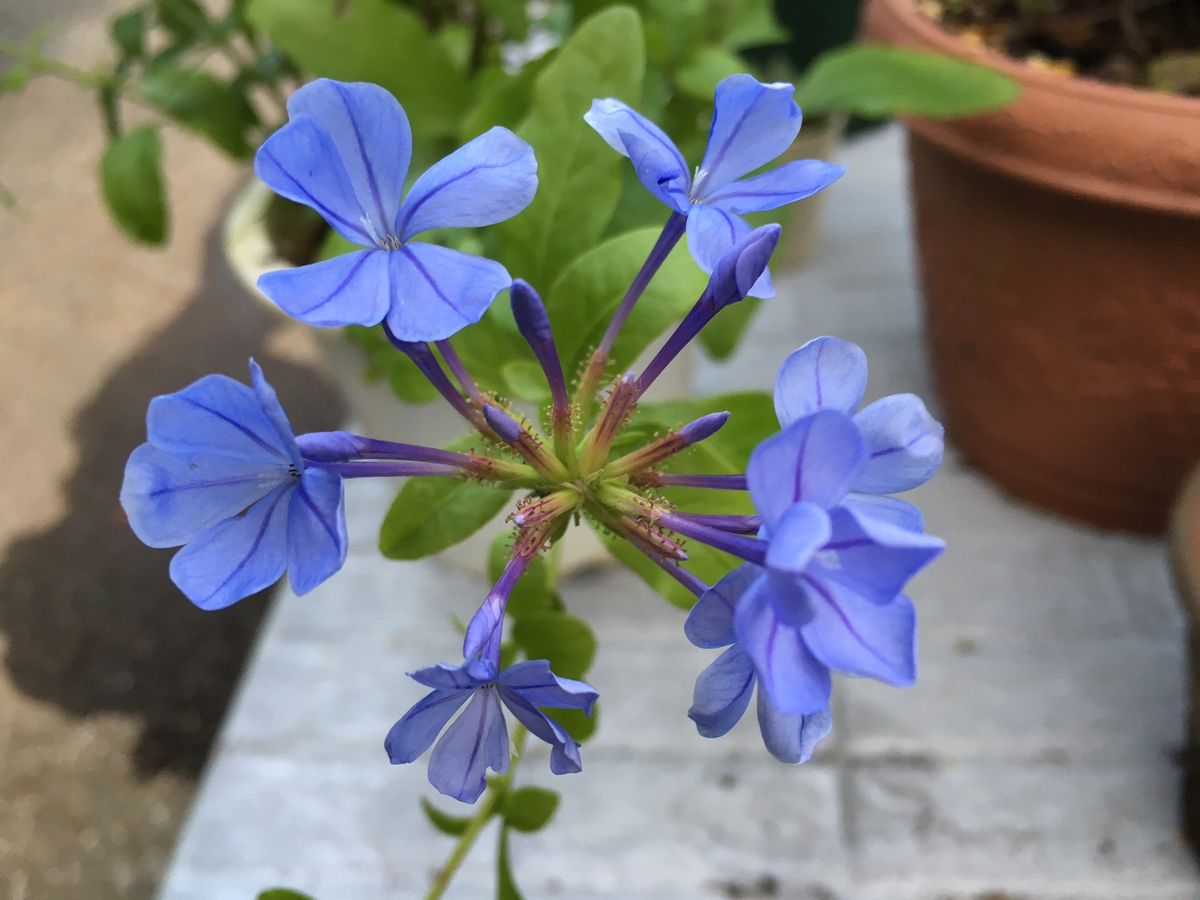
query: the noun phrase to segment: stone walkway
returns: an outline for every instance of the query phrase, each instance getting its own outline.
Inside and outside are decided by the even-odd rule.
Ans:
[[[681,637],[682,616],[620,570],[573,578],[564,588],[568,604],[595,624],[601,647],[591,678],[604,697],[600,730],[585,747],[582,775],[552,779],[539,749],[519,777],[552,785],[564,795],[557,821],[546,832],[513,840],[517,879],[528,896],[596,900],[716,897],[767,897],[857,900],[1116,900],[1183,900],[1200,896],[1200,875],[1176,832],[1182,712],[1183,633],[1160,543],[1075,527],[1008,500],[951,452],[943,473],[919,493],[931,531],[948,537],[951,548],[912,590],[921,614],[921,677],[908,692],[846,679],[836,686],[835,731],[812,764],[794,768],[774,763],[761,747],[751,716],[727,739],[705,742],[686,719],[693,679],[713,654],[694,649]],[[267,625],[163,888],[162,900],[243,900],[268,884],[289,884],[327,900],[417,897],[450,845],[426,825],[416,803],[428,789],[423,765],[390,768],[381,747],[387,728],[422,693],[404,671],[457,654],[448,615],[468,616],[485,592],[484,584],[437,561],[389,564],[373,552],[376,528],[389,499],[386,488],[358,482],[350,493],[352,556],[343,574],[307,598],[281,597]],[[873,362],[871,396],[909,389],[929,395],[909,248],[900,134],[893,129],[846,148],[850,176],[830,193],[823,253],[804,273],[785,279],[736,362],[700,371],[703,389],[767,388],[783,355],[810,336],[830,332],[861,342]],[[455,883],[455,898],[492,897],[492,846],[487,834]]]

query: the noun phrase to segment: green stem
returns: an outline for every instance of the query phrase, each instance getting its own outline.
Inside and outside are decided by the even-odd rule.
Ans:
[[[89,90],[107,86],[115,86],[115,79],[98,72],[85,70],[46,56],[23,44],[0,38],[0,53],[12,57],[30,68],[37,73],[50,75],[68,81]]]
[[[480,805],[444,864],[440,867],[428,892],[424,900],[440,900],[483,829],[496,811],[496,807],[507,791],[522,755],[527,732],[523,726],[518,726],[513,737],[514,752],[507,773],[492,780]]]

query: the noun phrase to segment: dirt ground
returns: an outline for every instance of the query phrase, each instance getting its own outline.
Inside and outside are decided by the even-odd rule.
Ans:
[[[169,553],[142,548],[124,524],[117,497],[125,456],[143,438],[146,401],[214,370],[245,379],[248,355],[262,362],[299,429],[329,428],[341,419],[340,401],[317,365],[311,335],[277,317],[241,289],[222,259],[219,224],[223,210],[248,175],[196,138],[175,133],[165,143],[174,224],[169,248],[156,251],[134,247],[117,233],[100,204],[96,176],[103,134],[92,99],[70,85],[43,79],[19,95],[0,97],[0,183],[18,197],[20,210],[0,213],[0,411],[6,454],[0,506],[0,900],[138,900],[152,895],[266,605],[260,596],[221,613],[198,612],[173,587],[166,576]],[[11,0],[0,5],[0,37],[19,40],[44,21],[58,26],[47,50],[85,65],[105,55],[107,18],[122,5],[111,0]]]

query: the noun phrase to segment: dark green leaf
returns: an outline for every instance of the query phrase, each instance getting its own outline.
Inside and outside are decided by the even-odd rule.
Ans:
[[[601,238],[619,199],[625,162],[582,119],[595,97],[615,97],[636,105],[645,66],[643,34],[638,13],[628,6],[611,7],[586,20],[543,69],[534,83],[531,113],[516,132],[532,145],[539,161],[539,187],[534,201],[522,214],[496,227],[490,236],[501,250],[506,267],[536,285],[548,285],[564,265]]]
[[[370,81],[389,89],[405,107],[414,133],[419,137],[455,135],[461,115],[470,98],[468,81],[414,10],[387,0],[355,0],[341,3],[330,0],[250,0],[246,13],[247,20],[262,31],[304,69],[314,75],[349,81]]]
[[[511,865],[509,850],[509,829],[502,826],[499,832],[497,852],[497,900],[523,900],[523,896],[515,883]]]
[[[162,177],[161,141],[158,129],[153,126],[144,125],[130,131],[110,142],[101,160],[101,186],[105,201],[115,221],[134,240],[149,244],[162,244],[169,228],[164,187]]]
[[[144,9],[136,9],[117,17],[111,22],[110,31],[113,40],[120,49],[123,56],[127,58],[137,58],[143,55],[147,21]]]
[[[699,338],[707,353],[715,359],[722,360],[732,355],[750,322],[759,310],[761,301],[755,298],[747,298],[742,301],[731,305],[722,310],[712,322],[701,331]]]
[[[421,807],[427,818],[434,827],[444,834],[451,836],[458,836],[464,833],[471,822],[470,818],[454,816],[446,813],[436,807],[423,797],[420,802]]]
[[[162,65],[146,73],[142,81],[143,92],[150,101],[181,123],[206,136],[234,158],[248,158],[254,150],[248,138],[248,133],[258,122],[256,114],[245,95],[205,71]]]
[[[818,59],[797,86],[796,101],[807,114],[823,114],[836,110],[867,117],[905,115],[944,118],[980,113],[1005,107],[1019,96],[1020,88],[1015,81],[987,67],[931,53],[886,46],[862,45],[842,48],[825,53]]]
[[[561,612],[541,612],[523,616],[516,620],[512,631],[513,639],[521,648],[529,660],[549,660],[552,671],[561,677],[581,679],[590,666],[596,652],[596,639],[589,625],[581,619]]]
[[[156,0],[155,5],[159,23],[179,42],[188,44],[193,43],[211,28],[207,15],[197,0]]]
[[[527,786],[509,792],[505,796],[501,809],[501,813],[507,826],[522,832],[529,833],[538,831],[550,821],[557,809],[560,798],[557,792],[542,787]]]
[[[532,560],[512,591],[507,608],[509,615],[516,619],[529,615],[560,609],[562,605],[555,592],[549,565],[543,556],[537,556]],[[489,551],[488,570],[490,581],[498,580],[510,557],[512,546],[512,534],[502,533],[493,540]]]
[[[562,725],[575,740],[581,743],[590,738],[597,728],[600,711],[600,704],[598,700],[593,704],[590,717],[579,709],[547,709],[543,710],[547,716]]]
[[[509,500],[512,491],[459,478],[421,477],[410,479],[398,493],[385,518],[380,533],[380,551],[389,558],[410,560],[423,558],[453,546],[477,531],[498,514]],[[449,445],[448,449],[465,451],[478,447],[482,439],[473,434]]]
[[[309,895],[292,889],[284,888],[272,888],[260,892],[257,896],[257,900],[315,900]]]
[[[508,38],[518,41],[523,41],[526,36],[529,24],[528,15],[528,3],[524,0],[481,0],[484,9],[490,16],[501,24]]]

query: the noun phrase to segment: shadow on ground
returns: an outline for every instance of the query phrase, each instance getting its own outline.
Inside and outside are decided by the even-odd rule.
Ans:
[[[333,428],[341,421],[342,405],[331,384],[312,370],[265,354],[265,340],[282,321],[243,290],[225,265],[215,233],[207,246],[204,279],[177,317],[142,343],[131,357],[98,389],[72,423],[79,462],[64,487],[69,512],[50,528],[15,540],[0,565],[0,630],[9,640],[5,664],[18,690],[81,717],[102,712],[128,713],[141,721],[142,729],[132,762],[140,776],[169,769],[188,776],[200,772],[266,606],[263,595],[226,610],[207,614],[193,607],[168,580],[169,552],[142,547],[127,527],[117,499],[126,456],[145,439],[145,408],[152,395],[176,390],[207,372],[222,372],[247,381],[246,359],[253,354],[262,364],[299,431]]]

